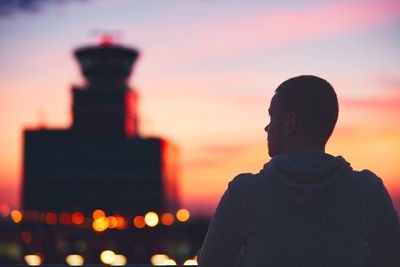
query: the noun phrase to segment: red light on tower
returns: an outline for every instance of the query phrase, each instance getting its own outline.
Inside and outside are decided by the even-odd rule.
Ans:
[[[114,41],[113,36],[106,34],[101,37],[100,44],[102,46],[109,46],[114,44]]]

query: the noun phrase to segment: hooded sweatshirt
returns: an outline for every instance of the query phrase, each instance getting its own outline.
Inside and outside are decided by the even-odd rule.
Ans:
[[[359,172],[353,170],[348,162],[340,156],[336,157],[323,153],[308,151],[301,151],[273,157],[257,175],[248,173],[239,175],[232,180],[224,194],[211,221],[205,240],[198,256],[200,266],[252,266],[272,266],[321,267],[400,266],[400,234],[398,218],[390,198],[380,178],[371,172],[366,170]]]

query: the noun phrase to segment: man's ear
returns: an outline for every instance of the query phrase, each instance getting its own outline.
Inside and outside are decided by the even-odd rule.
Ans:
[[[284,126],[284,130],[286,134],[291,135],[297,130],[298,124],[298,118],[297,114],[293,113],[288,113],[285,117]]]

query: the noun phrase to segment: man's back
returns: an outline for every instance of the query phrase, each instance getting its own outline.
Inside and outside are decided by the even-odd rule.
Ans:
[[[275,156],[257,175],[245,174],[237,176],[230,184],[222,199],[211,224],[209,232],[200,254],[200,264],[206,266],[232,266],[235,259],[237,264],[243,266],[366,266],[367,261],[374,260],[381,262],[391,256],[388,238],[397,236],[398,242],[400,237],[396,215],[381,180],[369,171],[357,172],[352,170],[349,164],[342,158],[316,152],[297,152],[281,156]],[[380,256],[383,249],[390,253]],[[386,247],[381,249],[375,245]]]
[[[335,157],[325,154],[325,146],[334,129],[338,118],[339,106],[335,90],[328,81],[312,75],[303,75],[286,80],[277,87],[268,109],[270,120],[264,129],[267,134],[268,153],[272,158],[258,175],[246,174],[237,176],[230,184],[219,204],[210,226],[202,248],[199,253],[199,266],[233,266],[235,262],[242,266],[332,267],[355,266],[396,267],[400,266],[400,232],[398,218],[392,202],[381,180],[374,174],[368,171],[355,172],[342,157]]]

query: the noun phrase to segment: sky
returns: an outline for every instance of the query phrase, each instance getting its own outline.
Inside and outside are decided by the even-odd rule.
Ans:
[[[117,43],[139,49],[141,54],[128,84],[139,93],[140,133],[144,136],[160,136],[171,141],[179,148],[180,166],[179,188],[181,193],[182,205],[197,213],[211,213],[230,180],[242,172],[258,172],[269,159],[264,128],[268,123],[268,106],[275,89],[284,79],[303,74],[313,74],[327,79],[337,91],[340,105],[339,121],[326,149],[329,154],[345,156],[355,169],[370,169],[382,178],[396,204],[400,208],[400,71],[400,2],[391,0],[301,1],[169,0],[128,1],[84,0],[78,1],[5,1],[0,5],[0,202],[18,208],[22,179],[22,129],[40,126],[63,128],[71,124],[71,86],[84,83],[72,53],[76,48],[97,43],[102,34],[111,34]]]

